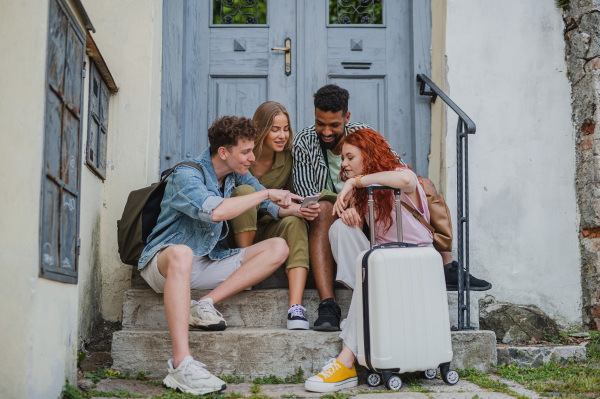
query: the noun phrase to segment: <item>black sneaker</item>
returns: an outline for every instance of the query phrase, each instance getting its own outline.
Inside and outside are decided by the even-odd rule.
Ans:
[[[445,279],[447,291],[458,291],[458,263],[454,261],[445,265],[444,266]],[[484,280],[477,278],[470,274],[470,291],[484,291],[488,290],[492,288],[492,284]]]
[[[337,303],[335,302],[333,298],[327,298],[320,303],[318,309],[318,317],[313,326],[313,330],[320,331],[339,331],[340,329],[341,310]]]

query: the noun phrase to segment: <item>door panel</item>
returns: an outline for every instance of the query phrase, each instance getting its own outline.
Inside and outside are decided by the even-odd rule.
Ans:
[[[257,108],[256,104],[260,104],[267,101],[267,77],[257,77],[223,78],[210,76],[212,85],[211,96],[213,106],[210,109],[212,113],[209,119],[211,121],[226,115],[247,116],[252,116]]]
[[[340,86],[348,90],[351,94],[349,102],[349,109],[352,121],[359,121],[367,123],[374,129],[379,132],[383,132],[384,130],[386,112],[385,111],[385,77],[354,77],[350,78],[346,77],[339,78],[333,77],[330,82]]]
[[[269,71],[269,28],[223,28],[220,27],[216,28],[211,28],[210,39],[210,75],[229,75],[234,76],[239,75],[245,71],[248,74],[261,74],[266,76]]]
[[[331,24],[330,10],[341,9],[347,14],[346,2],[322,0],[267,0],[266,25],[214,24],[212,1],[171,0],[163,3],[163,85],[161,139],[161,171],[187,156],[197,156],[207,145],[206,131],[215,118],[225,115],[233,115],[251,117],[260,103],[269,100],[281,102],[290,112],[292,127],[297,131],[314,123],[313,94],[325,84],[335,83],[349,90],[351,120],[367,123],[379,131],[413,168],[418,174],[427,175],[430,136],[429,103],[419,97],[415,79],[417,73],[430,74],[431,19],[430,0],[384,0],[380,25],[355,25]],[[285,75],[285,52],[271,49],[284,47],[286,38],[291,39],[291,74]],[[372,16],[356,14],[347,20],[358,21]],[[247,18],[244,14],[230,19],[243,22]],[[351,0],[363,7],[369,1]],[[239,2],[240,8],[252,2]]]

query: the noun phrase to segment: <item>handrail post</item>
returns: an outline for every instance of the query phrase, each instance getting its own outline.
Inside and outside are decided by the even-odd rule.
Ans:
[[[458,241],[457,245],[458,281],[458,323],[457,330],[472,330],[470,316],[470,290],[469,237],[469,215],[468,176],[468,134],[474,134],[476,130],[475,124],[456,104],[425,75],[417,73],[417,80],[420,84],[420,95],[431,95],[433,103],[439,96],[458,116],[456,135],[457,161],[457,231]],[[430,90],[425,90],[425,85],[429,86]]]
[[[468,135],[465,128],[465,122],[459,116],[458,121],[456,134],[457,156],[457,211],[458,261],[458,330],[472,329],[470,321],[470,286],[469,263],[469,216],[468,179]]]

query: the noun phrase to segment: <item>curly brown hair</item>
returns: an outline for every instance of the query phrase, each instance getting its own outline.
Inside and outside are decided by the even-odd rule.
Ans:
[[[214,121],[208,131],[208,137],[210,148],[210,156],[215,155],[220,147],[225,147],[229,152],[234,146],[238,145],[239,140],[255,140],[257,136],[257,129],[251,119],[243,117],[229,116],[224,116]]]

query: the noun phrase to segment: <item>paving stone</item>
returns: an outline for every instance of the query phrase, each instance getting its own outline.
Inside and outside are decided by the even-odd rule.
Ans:
[[[546,346],[514,347],[507,347],[497,346],[497,358],[498,364],[505,364],[514,363],[518,366],[528,366],[537,367],[551,361],[558,362],[581,361],[586,358],[586,348],[582,346]]]

